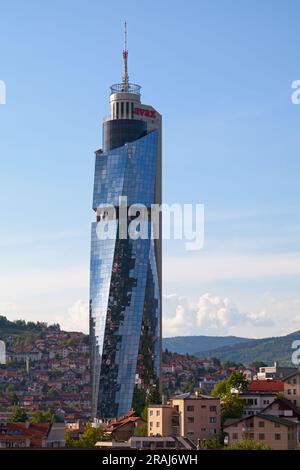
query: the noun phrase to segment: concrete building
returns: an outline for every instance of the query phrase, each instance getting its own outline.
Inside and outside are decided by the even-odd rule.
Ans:
[[[289,375],[293,373],[298,370],[294,367],[290,367],[280,366],[278,361],[275,361],[273,366],[269,366],[261,367],[260,366],[259,371],[257,374],[257,380],[268,380],[277,379],[281,380]]]
[[[255,392],[247,391],[239,394],[240,398],[246,403],[243,410],[243,417],[245,417],[260,413],[270,404],[274,402],[277,397],[277,393],[273,392]]]
[[[151,405],[148,409],[148,436],[176,436],[180,435],[180,431],[179,412],[170,404],[165,405]]]
[[[230,424],[224,425],[224,431],[227,435],[225,441],[228,445],[241,440],[247,439],[263,443],[269,445],[274,450],[294,450],[297,444],[297,423],[291,420],[270,415],[258,414],[257,415],[251,416],[237,420],[231,420]]]
[[[300,373],[297,369],[296,371],[289,375],[283,379],[284,387],[284,394],[285,398],[289,400],[292,404],[299,408],[300,408]]]
[[[156,405],[148,407],[148,436],[178,436],[187,437],[195,443],[202,439],[210,440],[219,433],[221,428],[220,415],[220,402],[219,398],[203,395],[194,395],[187,393],[172,398],[169,405]]]

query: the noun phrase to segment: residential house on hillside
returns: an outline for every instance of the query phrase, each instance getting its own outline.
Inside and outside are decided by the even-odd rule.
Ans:
[[[61,423],[47,423],[35,424],[27,422],[28,423],[4,423],[0,424],[0,448],[18,448],[22,447],[39,448],[54,448],[65,447],[65,426]]]
[[[142,418],[136,415],[134,411],[130,411],[122,416],[118,418],[108,420],[106,424],[103,425],[103,428],[106,433],[111,436],[112,440],[116,442],[124,442],[129,440],[141,427],[144,422]]]
[[[259,368],[259,372],[257,374],[257,380],[274,380],[278,379],[281,380],[297,371],[297,368],[293,367],[285,367],[280,366],[278,361],[275,361],[273,366],[267,366],[261,367]]]

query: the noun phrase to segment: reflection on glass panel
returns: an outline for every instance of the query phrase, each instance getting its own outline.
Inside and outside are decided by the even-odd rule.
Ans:
[[[157,386],[159,377],[161,340],[160,339],[160,292],[154,243],[151,239],[151,219],[146,224],[148,239],[119,239],[118,234],[119,227],[117,219],[113,227],[114,239],[101,240],[97,238],[97,223],[92,224],[90,298],[90,333],[92,352],[92,396],[93,415],[104,418],[118,416],[130,410],[135,386],[148,390],[153,386]],[[105,153],[96,154],[93,208],[97,209],[100,204],[112,204],[117,208],[120,196],[128,196],[128,205],[143,204],[149,208],[154,202],[156,174],[157,144],[158,133],[154,131],[146,136]]]

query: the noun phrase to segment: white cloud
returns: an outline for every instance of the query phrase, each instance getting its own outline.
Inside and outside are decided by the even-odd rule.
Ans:
[[[89,321],[88,302],[81,300],[77,300],[68,310],[67,314],[63,316],[55,316],[55,323],[59,323],[62,330],[71,331],[82,331],[88,334],[89,326]]]
[[[204,251],[199,251],[190,256],[186,256],[166,257],[164,265],[164,275],[168,282],[179,282],[190,283],[234,279],[239,280],[269,278],[288,276],[300,276],[300,253],[268,254],[256,254],[250,255],[242,254],[218,253],[213,255]]]
[[[240,311],[234,303],[228,298],[223,298],[209,293],[205,293],[195,302],[190,303],[186,298],[179,297],[174,294],[164,297],[163,322],[163,336],[167,336],[204,335],[202,334],[221,335],[234,334],[235,328],[240,325],[259,326],[261,327],[272,326],[273,322],[269,315],[264,311],[257,313],[249,313]]]

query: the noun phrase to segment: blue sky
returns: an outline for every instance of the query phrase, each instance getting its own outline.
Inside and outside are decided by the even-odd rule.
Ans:
[[[205,203],[205,244],[202,252],[186,252],[182,242],[164,242],[164,335],[187,334],[235,334],[257,337],[283,334],[300,329],[300,206],[299,171],[300,107],[291,103],[291,82],[300,78],[300,69],[297,51],[300,7],[298,2],[218,0],[202,1],[115,1],[111,4],[103,1],[57,0],[50,1],[2,1],[0,34],[1,54],[0,80],[6,81],[8,103],[0,106],[0,211],[0,312],[8,317],[61,322],[65,328],[85,328],[87,316],[90,223],[94,218],[91,208],[95,149],[101,147],[102,117],[108,114],[109,86],[121,79],[123,20],[128,22],[129,74],[131,81],[142,84],[142,101],[158,109],[163,115],[163,196],[166,203]]]

